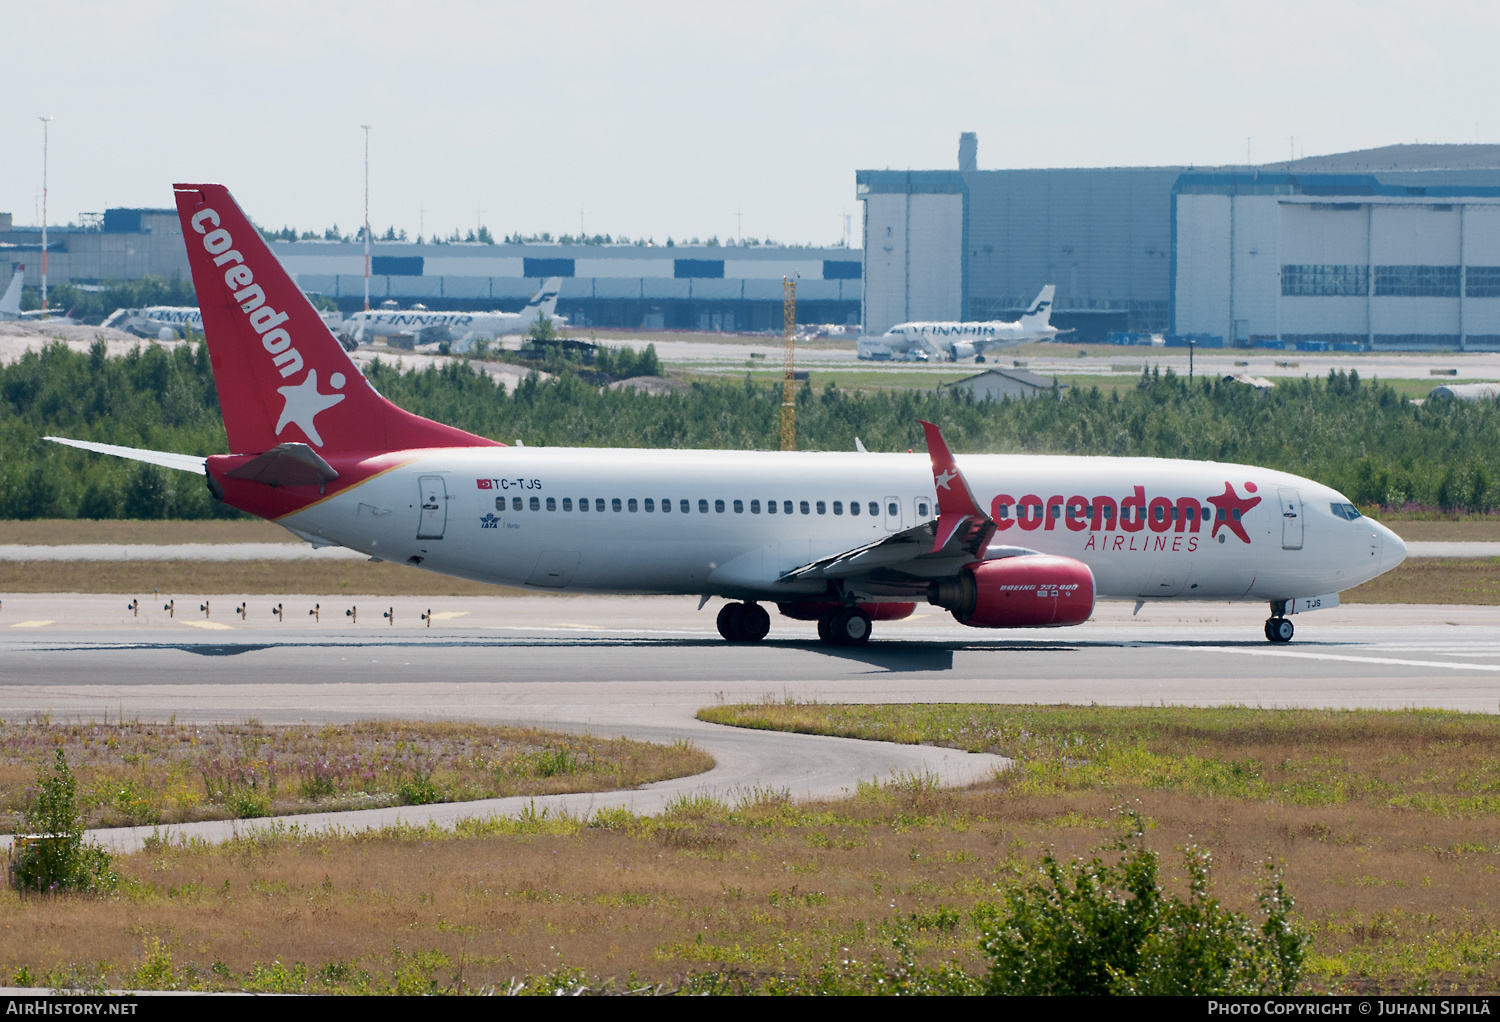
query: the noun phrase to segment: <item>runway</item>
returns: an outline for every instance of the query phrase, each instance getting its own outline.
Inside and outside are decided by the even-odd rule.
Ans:
[[[856,650],[822,647],[805,624],[774,616],[771,637],[760,645],[729,647],[714,632],[715,602],[699,613],[694,600],[674,598],[511,597],[377,600],[357,597],[309,616],[314,597],[282,597],[279,621],[268,597],[215,597],[217,608],[245,602],[245,617],[128,612],[119,596],[7,595],[0,610],[0,714],[9,719],[45,711],[57,717],[313,722],[391,716],[503,721],[663,741],[692,740],[715,756],[720,765],[708,774],[620,795],[573,796],[556,804],[626,804],[647,813],[685,792],[728,793],[757,786],[785,789],[798,797],[829,797],[896,772],[931,771],[948,783],[969,783],[991,773],[999,761],[946,750],[728,729],[693,719],[704,704],[767,699],[890,702],[938,701],[1440,708],[1495,713],[1500,699],[1500,614],[1488,607],[1357,605],[1296,617],[1297,637],[1289,646],[1270,646],[1260,634],[1265,607],[1222,604],[1155,605],[1132,617],[1130,604],[1103,604],[1085,626],[1055,631],[983,631],[964,628],[933,607],[904,622],[878,622],[873,642]],[[342,817],[345,826],[424,817],[425,810],[371,810],[386,817]],[[450,819],[461,810],[438,806],[433,818]],[[120,835],[121,848],[143,836]]]

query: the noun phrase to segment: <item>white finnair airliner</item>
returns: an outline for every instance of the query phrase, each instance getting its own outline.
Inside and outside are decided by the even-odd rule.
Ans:
[[[467,351],[476,340],[493,341],[504,335],[524,333],[544,315],[561,326],[567,320],[556,316],[555,311],[562,279],[554,276],[546,280],[541,288],[532,294],[526,307],[521,312],[444,312],[421,309],[404,310],[376,310],[356,312],[343,322],[339,332],[346,339],[361,343],[380,337],[412,336],[421,344],[449,341],[455,351]]]
[[[284,526],[302,538],[466,579],[545,591],[720,596],[733,600],[718,613],[719,631],[731,642],[758,642],[769,630],[768,603],[793,619],[816,620],[823,642],[852,645],[868,640],[872,620],[905,617],[923,600],[947,609],[962,624],[983,628],[1047,627],[1085,622],[1098,599],[1259,601],[1270,605],[1264,634],[1273,643],[1292,639],[1294,613],[1338,605],[1338,593],[1395,567],[1407,554],[1401,539],[1326,486],[1287,473],[1242,465],[1160,459],[951,454],[937,426],[925,423],[927,455],[511,447],[405,412],[375,393],[222,185],[176,185],[176,195],[231,452],[206,458],[55,438],[76,447],[203,474],[216,499]]]
[[[908,322],[895,325],[879,337],[861,338],[857,347],[858,358],[872,360],[919,361],[936,360],[955,361],[975,356],[977,362],[984,362],[984,351],[996,350],[1031,342],[1052,339],[1062,332],[1049,324],[1055,290],[1054,285],[1049,284],[1044,286],[1018,321],[941,322],[937,321]]]

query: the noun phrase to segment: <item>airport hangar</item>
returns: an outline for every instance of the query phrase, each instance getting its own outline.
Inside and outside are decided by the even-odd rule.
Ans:
[[[797,320],[803,323],[858,324],[862,279],[861,252],[845,247],[806,248],[769,245],[569,245],[453,243],[425,244],[372,242],[371,305],[393,300],[405,308],[417,303],[448,310],[519,310],[548,277],[563,277],[557,310],[575,326],[781,332],[783,325],[783,277],[797,279]],[[85,217],[83,226],[48,227],[49,285],[190,274],[176,209],[112,209]],[[364,254],[362,242],[272,241],[269,245],[305,291],[331,297],[345,314],[364,307]],[[34,287],[40,283],[40,228],[11,226],[8,214],[0,214],[0,269],[26,264],[25,283]]]
[[[1015,319],[1047,282],[1057,285],[1052,322],[1082,341],[1099,341],[1115,331],[1195,336],[1204,343],[1343,349],[1489,348],[1500,336],[1500,152],[1498,145],[1404,145],[1239,168],[1154,167],[978,170],[976,137],[962,136],[957,171],[857,171],[857,197],[864,203],[864,279],[862,321],[868,334],[907,320]]]

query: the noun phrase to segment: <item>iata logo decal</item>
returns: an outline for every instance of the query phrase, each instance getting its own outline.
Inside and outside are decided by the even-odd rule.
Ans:
[[[480,519],[481,529],[497,529],[500,521],[498,517],[492,513],[488,513]]]

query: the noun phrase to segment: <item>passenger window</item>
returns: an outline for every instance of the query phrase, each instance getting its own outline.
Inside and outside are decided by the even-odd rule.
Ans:
[[[736,514],[742,514],[744,510],[744,505],[742,499],[737,499],[733,501],[733,509]]]
[[[661,504],[663,513],[670,513],[672,509],[672,501],[669,499],[662,499]]]
[[[622,502],[620,498],[611,498],[611,504],[612,510],[617,513],[622,510]]]
[[[643,504],[645,512],[652,513],[655,509],[655,504],[653,498],[645,498]]]
[[[536,511],[540,510],[540,501],[538,497],[535,496],[531,497],[529,502],[531,511]]]
[[[715,499],[714,505],[716,513],[725,513],[725,501],[722,499]]]
[[[789,500],[783,501],[783,512],[789,515],[793,513],[793,502]],[[804,513],[806,513],[806,504],[804,501],[803,508]]]
[[[1157,522],[1163,521],[1165,517],[1165,510],[1159,505],[1152,509],[1153,516]]]
[[[851,501],[849,506],[851,516],[858,516],[861,510],[860,503],[857,501]]]
[[[826,514],[826,505],[824,501],[818,501],[816,504],[816,510],[819,515],[823,515]]]
[[[605,502],[604,498],[595,498],[595,511],[601,513],[605,511]]]
[[[1005,520],[1009,518],[1009,505],[1002,504],[997,506],[997,518],[1000,520]]]
[[[679,507],[680,512],[685,514],[690,512],[690,503],[688,499],[681,499]]]
[[[808,501],[800,501],[800,510],[801,514],[806,515],[810,514],[810,506]]]
[[[549,496],[546,500],[546,510],[551,511],[556,511],[557,509],[556,499]]]
[[[843,515],[843,503],[840,501],[834,501],[832,505],[834,515]]]
[[[698,506],[699,513],[705,514],[709,511],[708,501],[705,499],[700,499],[698,503],[699,507]]]
[[[636,498],[630,498],[627,505],[629,512],[634,513],[638,511],[638,502]]]
[[[767,503],[767,512],[770,514],[774,514],[778,513],[778,503],[774,500],[769,500]]]
[[[1056,519],[1061,518],[1062,509],[1062,505],[1049,505],[1049,510],[1048,512],[1051,518]]]
[[[1196,506],[1190,506],[1184,509],[1184,516],[1186,520],[1191,521],[1195,520],[1196,516]]]
[[[918,502],[918,516],[924,518],[929,517],[929,505],[925,502]]]
[[[495,498],[495,509],[503,513],[506,509],[506,498],[502,496]]]
[[[899,516],[899,505],[892,501],[888,506],[888,514],[893,517]],[[1038,514],[1040,514],[1040,508],[1038,505]]]
[[[571,512],[573,509],[573,502],[572,498],[563,498],[562,505],[563,512]]]
[[[1235,508],[1232,512],[1232,517],[1234,521],[1240,521],[1242,516],[1241,509]]]
[[[868,511],[871,516],[878,516],[879,514],[878,503],[874,501],[870,501],[868,504]]]
[[[518,497],[514,497],[512,503],[512,511],[518,511],[522,510],[523,506],[522,498]]]
[[[750,501],[750,509],[752,514],[761,514],[761,502],[757,498]]]
[[[585,512],[589,511],[589,498],[580,498],[578,502],[578,508],[580,512]]]

